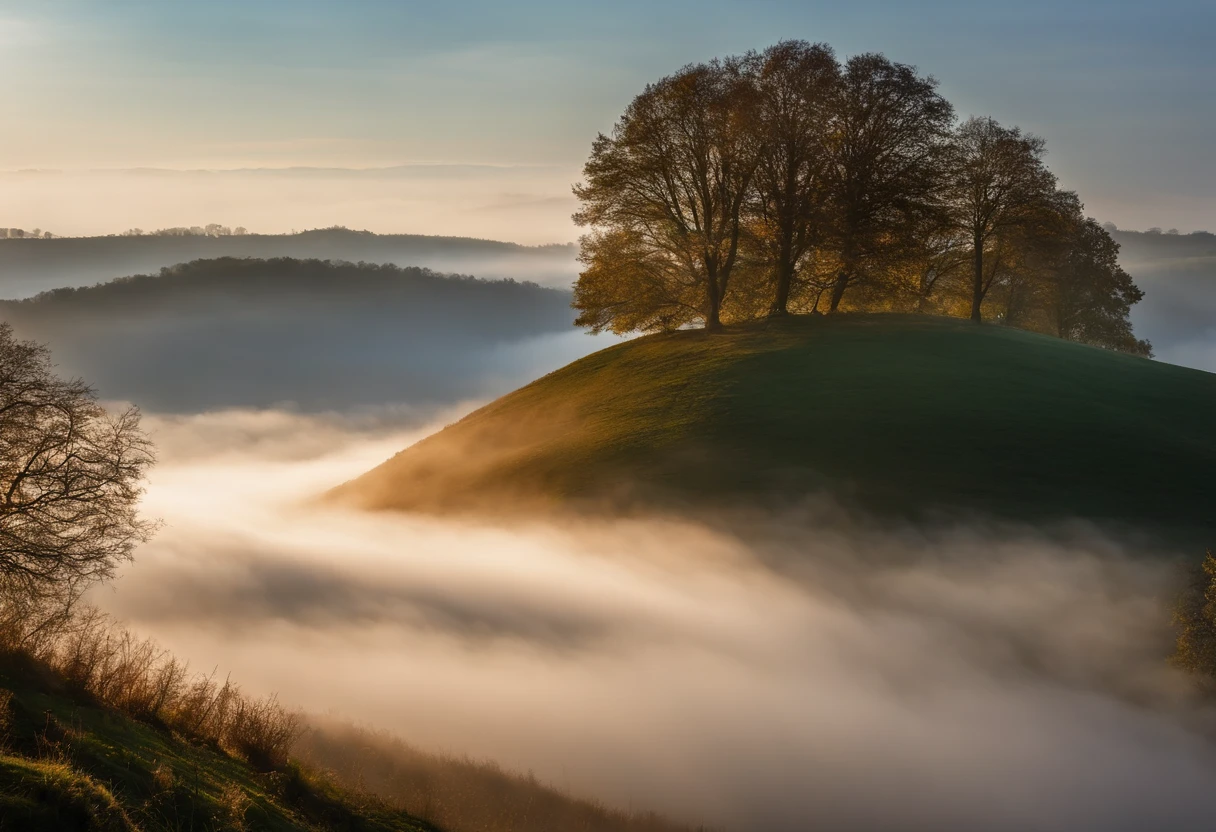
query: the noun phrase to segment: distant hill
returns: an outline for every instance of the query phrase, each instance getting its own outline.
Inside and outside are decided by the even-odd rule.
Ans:
[[[700,510],[724,506],[777,507],[794,505],[809,493],[829,493],[848,506],[887,516],[918,520],[961,514],[1037,522],[1076,517],[1137,526],[1203,541],[1216,529],[1216,376],[998,326],[912,316],[804,317],[735,328],[715,337],[695,330],[642,338],[592,354],[486,406],[334,492],[336,496],[369,508],[420,511],[499,511],[523,506]]]
[[[62,371],[89,379],[105,398],[129,400],[154,411],[185,412],[232,406],[262,407],[289,402],[305,410],[342,409],[377,403],[447,403],[513,387],[510,348],[535,338],[573,332],[569,293],[511,280],[490,281],[441,275],[426,269],[307,260],[223,258],[186,263],[154,274],[126,278],[87,288],[54,290],[29,300],[0,302],[0,320],[10,321],[19,336],[47,343]]]
[[[438,271],[477,275],[484,278],[511,278],[567,288],[577,274],[576,249],[572,244],[531,247],[480,239],[415,235],[383,235],[339,228],[311,230],[289,235],[192,236],[162,236],[156,235],[42,239],[0,239],[0,298],[21,299],[54,288],[89,285],[127,275],[157,271],[161,268],[202,258],[238,257],[315,259],[425,267]]]

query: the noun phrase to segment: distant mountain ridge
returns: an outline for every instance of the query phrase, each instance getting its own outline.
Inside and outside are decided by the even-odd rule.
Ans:
[[[188,261],[226,257],[321,259],[425,267],[440,272],[470,274],[486,278],[512,278],[561,287],[569,286],[577,272],[577,247],[570,245],[525,246],[513,243],[471,238],[401,234],[384,235],[333,227],[283,235],[175,236],[148,234],[141,235],[42,239],[0,239],[0,297],[15,299],[27,297],[55,288],[90,285],[127,275],[150,272]]]

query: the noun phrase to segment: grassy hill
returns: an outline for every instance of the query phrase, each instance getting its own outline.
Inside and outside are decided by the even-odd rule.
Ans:
[[[797,318],[738,327],[716,336],[693,330],[647,337],[597,352],[498,400],[337,490],[336,495],[370,508],[440,511],[571,505],[781,505],[824,490],[852,507],[913,519],[958,511],[1026,521],[1079,517],[1181,533],[1195,541],[1212,533],[1216,519],[1216,376],[1019,331],[949,319],[890,315]]]
[[[278,771],[262,772],[213,746],[186,741],[164,729],[132,719],[75,693],[47,669],[22,656],[5,656],[0,659],[0,831],[11,832],[155,832],[162,830],[268,830],[361,830],[365,832],[434,832],[435,827],[375,800],[346,794],[329,782],[292,765]]]

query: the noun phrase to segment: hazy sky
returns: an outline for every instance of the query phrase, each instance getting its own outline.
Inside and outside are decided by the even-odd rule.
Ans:
[[[844,55],[875,49],[935,74],[961,114],[989,114],[1046,136],[1052,164],[1067,186],[1078,188],[1093,214],[1128,227],[1179,226],[1183,231],[1216,226],[1216,166],[1209,155],[1216,144],[1216,63],[1216,4],[1194,0],[1126,3],[1115,0],[1026,0],[1017,3],[776,0],[619,0],[614,3],[369,0],[215,0],[205,3],[115,0],[0,0],[0,77],[5,78],[5,129],[0,132],[0,169],[41,168],[372,166],[425,162],[566,166],[575,171],[596,132],[607,128],[644,83],[693,60],[765,46],[785,37],[827,41]],[[197,222],[241,220],[201,217]]]

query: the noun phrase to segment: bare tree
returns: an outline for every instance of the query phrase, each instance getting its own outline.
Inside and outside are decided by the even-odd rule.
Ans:
[[[54,373],[48,350],[39,344],[16,340],[9,324],[0,324],[0,592],[25,604],[38,601],[70,603],[88,584],[111,577],[117,565],[129,559],[135,546],[149,537],[155,525],[140,518],[138,507],[144,474],[153,461],[152,446],[140,428],[140,414],[134,407],[112,415],[99,404],[93,391],[81,381],[61,379]]]

